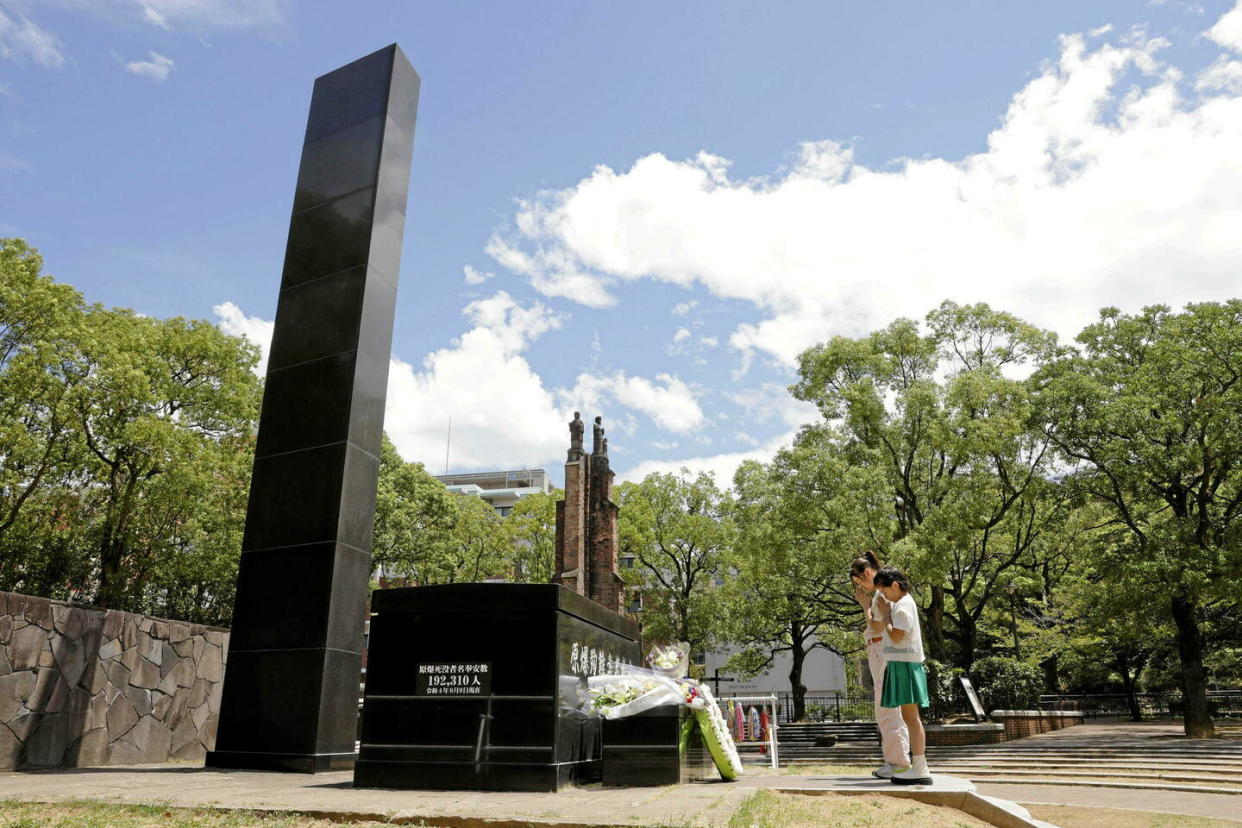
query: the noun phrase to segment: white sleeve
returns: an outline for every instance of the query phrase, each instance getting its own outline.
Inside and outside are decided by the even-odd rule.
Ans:
[[[891,623],[894,629],[898,629],[908,632],[914,628],[915,620],[910,602],[903,600],[892,606]]]

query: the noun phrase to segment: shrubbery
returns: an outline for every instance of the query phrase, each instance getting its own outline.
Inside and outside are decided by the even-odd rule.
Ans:
[[[1039,696],[1043,686],[1043,676],[1038,667],[1012,658],[1002,657],[988,657],[975,662],[971,671],[973,683],[988,712],[998,709],[1038,709]]]

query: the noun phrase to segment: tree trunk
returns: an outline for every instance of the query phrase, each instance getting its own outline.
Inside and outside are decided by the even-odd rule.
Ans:
[[[972,667],[977,643],[978,631],[974,618],[967,612],[962,612],[958,616],[959,632],[958,640],[961,646],[961,650],[958,660],[958,666],[969,673]]]
[[[805,696],[807,689],[802,680],[803,669],[806,653],[803,647],[800,625],[794,624],[792,629],[791,666],[789,675],[793,706],[793,721],[801,721],[805,718],[806,712]]]
[[[1207,688],[1206,675],[1203,663],[1203,643],[1196,613],[1197,608],[1194,602],[1183,596],[1175,596],[1172,601],[1172,613],[1177,629],[1178,650],[1182,668],[1183,712],[1185,734],[1192,738],[1205,738],[1214,735],[1214,725],[1208,705],[1206,694]]]
[[[932,586],[931,591],[932,599],[927,611],[927,620],[926,639],[931,657],[943,663],[947,663],[944,640],[944,621],[945,591],[943,586]]]
[[[1142,720],[1142,714],[1138,704],[1134,677],[1132,676],[1129,656],[1125,653],[1117,653],[1117,666],[1122,677],[1123,683],[1132,720],[1137,722]]]
[[[1044,675],[1045,689],[1044,693],[1053,694],[1059,693],[1059,655],[1055,653],[1039,663]]]
[[[124,610],[129,609],[125,605],[125,581],[122,569],[124,546],[117,537],[113,527],[107,525],[104,530],[105,536],[100,545],[100,573],[97,592],[93,604],[109,609]]]

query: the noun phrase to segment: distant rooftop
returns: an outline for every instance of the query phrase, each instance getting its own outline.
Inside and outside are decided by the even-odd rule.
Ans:
[[[509,490],[532,489],[546,493],[552,491],[553,487],[546,471],[542,469],[523,469],[515,470],[439,475],[435,478],[451,489],[475,493],[473,486],[480,490]]]

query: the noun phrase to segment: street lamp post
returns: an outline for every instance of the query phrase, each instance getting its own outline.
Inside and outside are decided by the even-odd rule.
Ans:
[[[1020,660],[1021,658],[1017,626],[1016,621],[1016,592],[1018,588],[1015,583],[1011,582],[1004,588],[1009,594],[1011,602],[1011,620],[1014,643],[1014,654],[1016,659]]]

